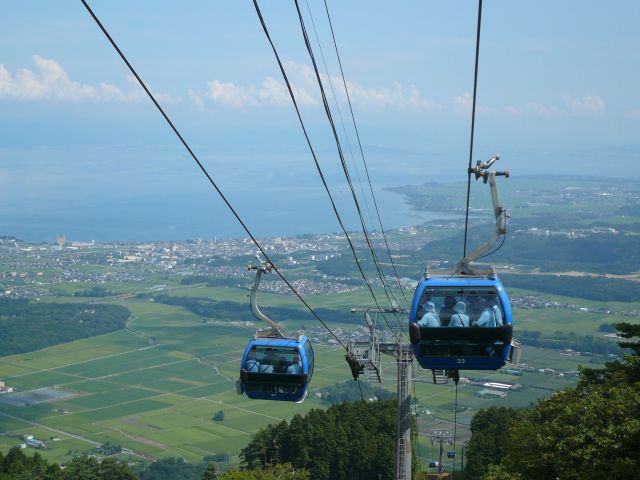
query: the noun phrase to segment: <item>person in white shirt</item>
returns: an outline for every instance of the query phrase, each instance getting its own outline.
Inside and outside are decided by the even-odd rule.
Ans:
[[[441,323],[435,309],[435,303],[428,301],[423,305],[424,314],[421,319],[417,322],[419,326],[424,327],[440,327]]]
[[[292,374],[297,375],[302,374],[302,366],[300,356],[297,352],[294,356],[294,360],[292,364],[287,368],[287,374]]]
[[[493,328],[502,326],[503,322],[502,319],[502,315],[500,309],[497,305],[495,298],[491,298],[488,302],[487,306],[481,313],[476,323],[477,326],[488,328]]]
[[[256,354],[255,350],[251,350],[248,354],[247,359],[245,363],[244,368],[247,372],[259,372],[260,366],[260,364],[255,357],[257,355]]]
[[[273,373],[274,369],[273,360],[273,351],[269,349],[268,348],[265,352],[265,356],[264,357],[263,362],[259,367],[259,372],[262,373]]]
[[[466,304],[463,302],[457,302],[454,308],[454,314],[452,314],[448,327],[469,327],[469,317],[466,313]]]

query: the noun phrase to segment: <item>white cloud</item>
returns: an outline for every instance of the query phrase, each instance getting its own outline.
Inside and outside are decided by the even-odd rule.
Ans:
[[[259,91],[259,98],[266,103],[283,107],[289,106],[291,102],[290,96],[285,83],[276,80],[271,77],[267,77],[263,82]],[[318,103],[306,89],[296,86],[292,84],[292,88],[297,104],[303,106],[315,105]]]
[[[347,81],[347,87],[349,90],[349,94],[354,103],[364,107],[392,108],[401,110],[410,109],[424,110],[429,111],[437,108],[436,104],[432,101],[423,97],[417,87],[412,84],[406,86],[398,82],[394,82],[390,87],[369,88],[365,88],[354,82]],[[339,81],[342,86],[341,79],[335,79]]]
[[[603,114],[605,107],[605,101],[598,95],[593,95],[576,98],[566,93],[562,98],[572,114]]]
[[[455,96],[453,100],[454,109],[459,112],[466,113],[472,109],[472,95],[465,91],[462,95]]]
[[[196,110],[200,111],[204,111],[205,109],[203,98],[198,93],[193,90],[189,89],[188,94],[195,106]]]
[[[562,103],[560,106],[556,105],[545,104],[533,101],[522,104],[508,105],[496,108],[481,106],[476,106],[479,112],[499,114],[506,114],[512,116],[524,116],[545,118],[560,117],[565,117],[575,115],[596,115],[604,113],[605,103],[601,96],[596,95],[581,97],[575,97],[567,94],[562,96]],[[469,112],[471,108],[472,100],[471,94],[465,93],[453,98],[453,107],[455,111],[462,112]]]
[[[530,102],[522,105],[510,105],[501,108],[503,112],[513,116],[534,116],[546,118],[561,116],[563,111],[557,107],[550,105],[546,105],[535,102]]]
[[[208,83],[209,90],[204,94],[205,97],[217,103],[236,108],[251,107],[265,105],[274,105],[280,107],[287,107],[291,105],[291,100],[285,82],[268,76],[258,85],[239,86],[231,82],[223,82],[219,80],[214,80]],[[405,85],[395,82],[389,86],[373,87],[365,87],[353,81],[347,81],[350,97],[354,104],[364,107],[377,108],[431,110],[438,107],[432,101],[423,97],[417,87],[413,84]],[[321,105],[321,98],[314,70],[308,65],[286,60],[284,64],[297,103],[301,106],[316,106]],[[332,77],[331,79],[340,103],[346,103],[347,99],[341,77]],[[331,98],[331,90],[328,79],[325,75],[321,75],[326,97]]]
[[[471,94],[467,92],[465,92],[460,95],[453,98],[453,108],[454,112],[458,113],[469,114],[472,112],[472,104],[473,98]],[[476,103],[476,113],[486,113],[495,111],[492,108]]]
[[[108,83],[101,83],[97,85],[83,84],[70,78],[61,65],[51,59],[47,59],[35,54],[32,58],[36,67],[35,71],[24,68],[20,69],[13,75],[0,63],[0,100],[36,101],[40,100],[57,101],[70,101],[74,102],[85,101],[110,101],[123,103],[138,101],[144,96],[141,88],[136,88],[129,92],[124,92],[115,85]],[[172,98],[165,95],[161,95],[166,101]]]
[[[256,97],[257,91],[254,86],[244,87],[238,86],[231,82],[222,82],[214,80],[208,83],[208,89],[205,96],[218,103],[238,108],[249,106],[254,106],[258,104]]]
[[[315,72],[310,65],[298,63],[293,61],[285,61],[284,66],[290,81],[294,85],[304,85],[308,87],[316,85],[317,83]],[[321,75],[323,82],[327,80]]]
[[[626,116],[634,118],[640,118],[640,108],[638,109],[633,109],[629,110],[626,112]]]

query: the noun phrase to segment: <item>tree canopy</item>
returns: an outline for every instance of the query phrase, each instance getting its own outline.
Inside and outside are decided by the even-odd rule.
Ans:
[[[261,468],[282,463],[289,463],[297,470],[306,469],[314,480],[349,480],[355,478],[374,478],[391,479],[393,474],[396,425],[396,412],[395,399],[365,403],[359,402],[333,405],[326,410],[314,409],[304,416],[300,415],[294,416],[289,424],[285,421],[275,425],[270,425],[256,433],[249,444],[242,450],[240,455],[244,465],[249,469]]]
[[[612,478],[621,479],[640,479],[640,457],[637,452],[640,441],[640,340],[640,325],[621,323],[615,325],[624,339],[619,345],[632,350],[622,361],[610,362],[601,369],[582,369],[577,387],[560,391],[531,408],[518,411],[491,409],[478,412],[472,423],[472,436],[468,452],[469,461],[466,471],[470,478],[500,479],[554,479],[567,480]]]
[[[0,298],[0,355],[7,355],[32,351],[44,348],[48,346],[102,334],[124,328],[130,313],[128,309],[119,305],[90,304],[84,303],[71,304],[32,302],[21,299]],[[47,332],[46,336],[41,334]]]
[[[19,447],[13,447],[5,456],[0,451],[0,480],[12,480],[16,479],[25,480],[135,480],[139,478],[130,469],[127,464],[111,458],[107,458],[99,461],[92,457],[76,457],[62,470],[58,464],[49,462],[36,452],[31,456],[27,456]]]
[[[309,472],[303,469],[296,469],[290,464],[280,464],[272,466],[247,470],[233,470],[219,477],[220,480],[311,480]],[[205,475],[204,480],[214,479],[217,480],[215,476],[210,476],[208,479]]]

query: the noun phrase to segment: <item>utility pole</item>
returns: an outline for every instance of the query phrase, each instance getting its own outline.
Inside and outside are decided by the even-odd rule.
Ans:
[[[346,358],[356,381],[360,374],[366,373],[368,380],[382,383],[382,371],[380,361],[380,352],[393,356],[396,360],[397,368],[397,419],[396,452],[394,475],[394,480],[412,480],[412,452],[410,431],[411,427],[411,384],[412,380],[411,369],[413,353],[411,345],[400,341],[389,343],[379,341],[376,323],[369,314],[374,313],[406,314],[407,310],[398,308],[362,309],[352,308],[351,313],[364,312],[365,323],[369,330],[370,334],[368,341],[349,342]]]

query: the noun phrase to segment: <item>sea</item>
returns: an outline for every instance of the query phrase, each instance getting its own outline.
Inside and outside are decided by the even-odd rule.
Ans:
[[[153,150],[125,146],[101,150],[93,148],[0,148],[0,235],[10,235],[29,242],[52,242],[60,235],[69,241],[92,241],[101,242],[239,238],[248,237],[241,225],[189,157],[180,148],[160,146]],[[203,161],[239,216],[256,237],[288,237],[309,234],[329,234],[343,232],[308,153],[302,149],[272,153],[230,150],[222,153],[201,149]],[[387,188],[438,182],[457,182],[457,189],[467,175],[459,172],[466,162],[460,155],[444,154],[426,155],[394,151],[379,151],[368,155],[372,184],[383,227],[387,230],[414,226],[431,220],[449,220],[455,217],[448,213],[416,211],[402,193]],[[499,168],[508,168],[517,175],[539,174],[542,168],[554,175],[602,173],[602,159],[609,159],[606,176],[636,176],[640,147],[627,150],[592,152],[561,156],[520,152],[508,152]],[[362,231],[352,196],[335,156],[331,151],[319,151],[319,157],[339,214],[348,232]],[[367,228],[372,231],[380,229],[375,207],[364,172],[352,167],[353,182]]]
[[[240,238],[248,236],[229,209],[213,190],[196,194],[166,195],[147,195],[128,198],[94,198],[84,194],[82,201],[41,201],[18,211],[5,211],[0,217],[0,235],[10,235],[29,242],[53,242],[57,236],[65,236],[68,241],[93,241],[100,242]],[[287,237],[309,234],[326,234],[343,232],[326,193],[322,188],[310,187],[304,189],[280,190],[235,189],[228,196],[232,205],[254,236],[260,238],[280,236]],[[374,190],[383,227],[387,230],[417,225],[431,220],[452,218],[450,214],[416,211],[407,202],[403,195],[384,189]],[[361,231],[360,221],[349,189],[339,188],[333,195],[340,217],[348,231]],[[368,230],[381,230],[372,196],[365,200],[359,191],[359,202]]]

